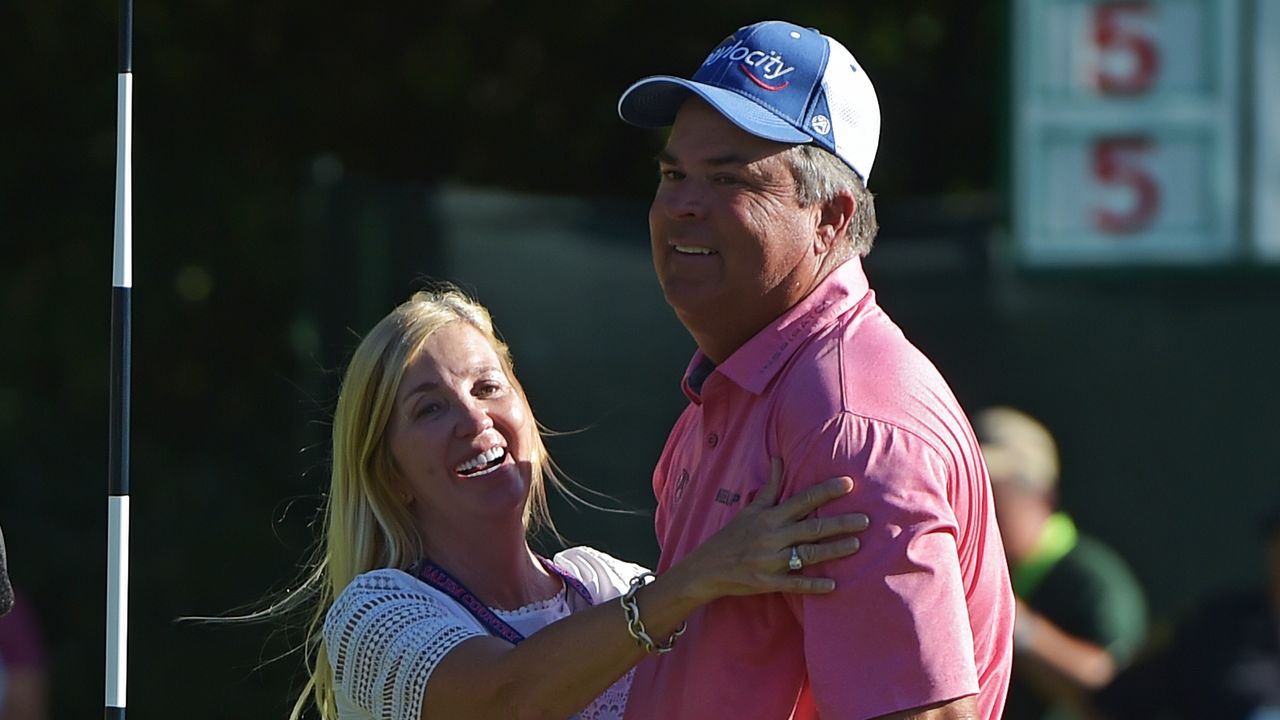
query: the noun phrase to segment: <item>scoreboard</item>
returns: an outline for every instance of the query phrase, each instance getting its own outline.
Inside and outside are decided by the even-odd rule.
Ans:
[[[1013,0],[1013,212],[1017,259],[1030,266],[1181,265],[1280,259],[1280,137],[1268,128],[1280,121],[1280,2],[1263,0]]]
[[[1256,0],[1256,11],[1252,18],[1255,34],[1254,86],[1256,90],[1256,120],[1254,126],[1253,204],[1254,256],[1257,260],[1280,263],[1280,3],[1273,0]]]

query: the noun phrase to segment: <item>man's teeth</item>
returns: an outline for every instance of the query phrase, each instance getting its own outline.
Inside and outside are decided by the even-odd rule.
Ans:
[[[676,251],[683,254],[689,254],[708,255],[713,254],[713,251],[708,248],[691,246],[683,246],[678,245],[674,246]]]
[[[501,459],[505,456],[505,449],[501,447],[495,447],[480,454],[474,458],[458,466],[456,469],[457,473],[463,474]]]

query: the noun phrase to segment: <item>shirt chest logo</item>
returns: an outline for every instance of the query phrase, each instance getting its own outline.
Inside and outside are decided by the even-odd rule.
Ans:
[[[674,502],[679,502],[682,498],[690,478],[689,471],[686,469],[682,469],[675,484],[673,495]]]
[[[737,504],[741,498],[741,494],[726,488],[721,488],[716,491],[715,502],[730,506]]]

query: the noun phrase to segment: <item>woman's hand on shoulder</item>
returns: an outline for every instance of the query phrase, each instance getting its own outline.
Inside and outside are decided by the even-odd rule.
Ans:
[[[701,600],[709,601],[718,597],[782,592],[808,594],[828,593],[835,589],[835,580],[792,570],[793,547],[802,566],[807,567],[850,556],[858,551],[861,542],[854,534],[868,529],[870,520],[864,513],[849,513],[820,517],[811,515],[815,510],[850,493],[855,483],[848,477],[831,478],[808,488],[783,502],[778,503],[782,473],[781,459],[774,458],[770,480],[734,519],[673,567],[668,573],[689,577],[692,593]]]

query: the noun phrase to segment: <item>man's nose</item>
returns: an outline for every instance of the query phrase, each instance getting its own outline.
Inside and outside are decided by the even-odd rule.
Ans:
[[[655,197],[655,203],[665,216],[674,219],[697,219],[705,217],[706,209],[705,189],[700,187],[698,183],[687,179],[676,182],[666,184],[659,189]]]

